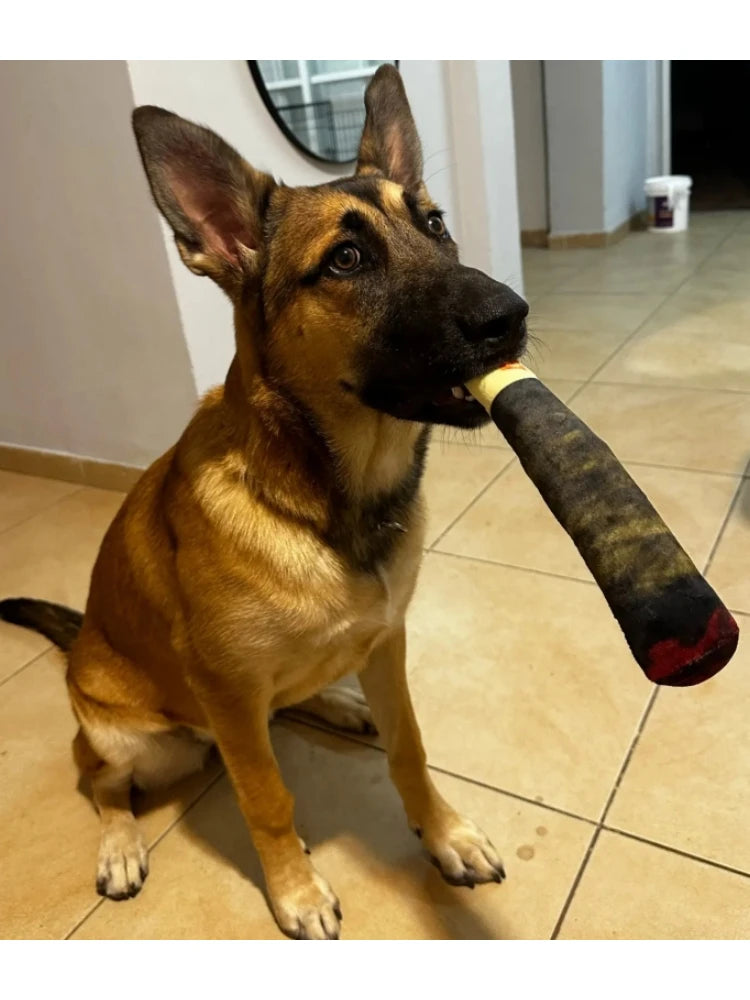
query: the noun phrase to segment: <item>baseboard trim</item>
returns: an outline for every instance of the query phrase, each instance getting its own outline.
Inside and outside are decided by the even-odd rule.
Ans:
[[[609,232],[580,233],[570,234],[548,234],[547,246],[551,249],[605,248],[620,242],[629,232],[645,230],[646,225],[644,212],[638,212],[615,229]]]
[[[548,238],[548,248],[552,250],[589,248],[595,249],[604,248],[610,244],[607,241],[607,233],[593,233],[557,234],[550,234]]]
[[[143,473],[143,469],[119,463],[113,463],[67,454],[4,444],[0,444],[0,469],[18,473],[60,480],[85,486],[128,492]]]
[[[548,245],[548,231],[545,229],[539,229],[537,230],[522,230],[520,235],[522,247],[533,248],[546,248]]]

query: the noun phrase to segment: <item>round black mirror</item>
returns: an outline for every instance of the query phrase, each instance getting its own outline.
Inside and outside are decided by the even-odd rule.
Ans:
[[[386,62],[397,65],[397,61],[377,60],[346,61],[342,60],[263,60],[247,62],[253,77],[266,106],[282,131],[292,143],[309,156],[328,163],[347,163],[355,160],[365,119],[364,93],[369,80],[379,66]]]

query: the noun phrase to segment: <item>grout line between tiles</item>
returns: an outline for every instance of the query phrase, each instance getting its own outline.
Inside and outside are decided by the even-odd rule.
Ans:
[[[596,262],[594,258],[588,257],[586,261],[580,262],[574,271],[562,276],[552,285],[547,289],[537,295],[537,298],[552,294],[560,294],[557,290],[561,285],[583,273],[587,268]],[[546,253],[554,252],[545,247],[539,249],[546,249]],[[522,274],[524,269],[523,258],[521,264]],[[573,266],[573,260],[569,263]]]
[[[64,936],[61,940],[70,940],[75,932],[96,912],[105,901],[104,897],[97,898],[97,900],[84,915]]]
[[[573,899],[600,835],[603,831],[610,832],[698,863],[749,879],[750,872],[727,865],[650,839],[612,826],[601,824],[595,830],[588,848],[551,936],[551,940],[556,940],[561,930]]]
[[[724,393],[743,396],[750,395],[750,390],[681,384],[666,382],[661,383],[656,381],[640,382],[625,382],[605,379],[596,381],[596,385],[615,388],[638,388],[685,391],[703,393]]]
[[[622,464],[629,466],[636,466],[705,475],[717,476],[735,479],[740,478],[745,479],[750,478],[750,465],[741,473],[702,468],[695,468],[678,465],[667,464],[639,459],[635,460],[623,459]],[[498,451],[512,455],[512,451],[493,445],[489,445],[477,442],[467,442],[466,447],[478,448],[488,451]],[[579,386],[568,400],[564,401],[567,406],[589,384],[585,382]],[[644,385],[608,383],[614,386],[633,388],[642,388]],[[444,442],[458,445],[462,442]],[[604,385],[605,383],[597,382],[596,385]],[[654,388],[663,388],[655,385]]]
[[[703,572],[704,577],[708,572],[712,564],[720,543],[723,537],[730,519],[739,502],[740,497],[745,483],[745,477],[739,479],[739,481],[733,497],[716,537],[705,564]]]
[[[531,567],[502,562],[486,558],[468,555],[433,548],[426,551],[431,553],[472,562],[527,572],[550,578],[564,580],[589,586],[596,586],[594,579],[588,580]]]
[[[629,466],[652,468],[668,471],[675,471],[695,474],[698,475],[706,475],[734,479],[742,479],[746,477],[746,473],[738,473],[692,468],[684,466],[665,465],[660,463],[640,460],[635,461],[625,460],[622,463]]]
[[[596,821],[558,806],[536,800],[522,794],[484,782],[478,779],[435,765],[428,764],[428,770],[448,776],[464,782],[524,803],[533,806],[594,826],[596,825]]]
[[[573,899],[593,852],[601,832],[601,826],[597,825],[595,829],[583,858],[557,920],[550,936],[550,940],[557,940]]]
[[[0,681],[0,687],[1,687],[39,660],[51,650],[56,648],[53,643],[50,642],[42,651],[32,657],[15,670]]]
[[[561,296],[580,297],[591,295],[616,295],[636,299],[640,297],[644,294],[643,290],[627,290],[597,289],[591,288],[586,290],[572,290],[560,289],[552,290],[545,294]],[[665,296],[671,294],[672,289],[662,290],[657,289],[644,293],[646,294]],[[694,276],[691,271],[691,277]]]
[[[77,486],[69,492],[47,505],[37,510],[32,514],[18,522],[5,528],[0,531],[0,536],[31,521],[36,517],[49,511],[62,502],[66,501],[84,490],[86,486]],[[32,665],[43,656],[56,646],[51,642],[48,643],[43,650],[29,659],[11,673],[0,680],[0,687],[19,675],[23,671]]]
[[[175,826],[177,826],[194,807],[225,774],[223,764],[218,774],[207,783],[185,807],[172,822],[148,844],[149,858],[151,853]],[[64,936],[63,940],[69,940],[106,901],[104,897],[100,897],[74,926]]]
[[[612,788],[604,806],[598,825],[603,826],[628,768],[652,710],[659,692],[659,688],[655,686],[649,697],[647,704],[624,760],[616,777]]]
[[[674,292],[664,296],[662,301],[652,310],[648,314],[636,328],[622,340],[615,350],[611,352],[607,358],[592,372],[586,381],[585,385],[589,385],[595,380],[598,375],[637,335],[641,330],[668,301],[685,282],[682,282]]]
[[[1,536],[27,523],[36,517],[49,511],[62,502],[66,501],[79,493],[88,487],[82,486],[75,486],[70,492],[59,497],[55,500],[36,510],[21,520],[0,530],[0,536]],[[64,481],[51,479],[52,482],[62,482]]]
[[[552,934],[551,940],[556,940],[561,930],[573,899],[587,867],[611,806],[629,765],[656,699],[659,690],[656,686],[649,698],[625,757],[616,777],[612,788],[602,810],[600,817],[596,825],[596,829],[566,898]]]
[[[660,842],[616,827],[603,824],[602,829],[630,839],[711,867],[715,868],[750,879],[750,871],[734,867]]]
[[[455,525],[474,505],[518,460],[511,452],[506,463],[503,467],[495,476],[488,481],[485,485],[472,499],[465,507],[435,539],[428,548],[428,551],[433,551],[435,546],[446,536]]]
[[[428,763],[428,769],[433,772],[442,774],[494,793],[591,825],[597,825],[597,821],[558,806],[536,800],[521,794],[439,766]],[[308,716],[293,714],[291,712],[282,717],[296,723],[358,745],[376,750],[385,755],[386,751],[384,747],[360,737],[358,734],[329,727],[325,723],[313,720]]]
[[[694,277],[701,263],[695,265],[682,281],[670,292],[665,294],[659,305],[647,315],[641,323],[622,341],[618,347],[589,377],[586,384],[592,383],[600,372],[634,339],[637,334],[654,315],[669,301],[674,298],[686,283]],[[719,249],[724,244],[731,234],[727,233],[704,259],[705,260]]]
[[[451,528],[447,528],[431,545],[423,550],[425,554],[431,553],[472,562],[527,572],[555,579],[565,580],[590,586],[597,586],[593,579],[582,579],[575,576],[473,555],[449,551],[438,547]],[[678,466],[666,466],[655,463],[643,462],[626,462],[630,466],[636,468],[640,466],[668,471],[677,471],[699,475],[710,475],[737,480],[738,485],[717,537],[714,542],[704,572],[704,576],[708,569],[727,523],[738,501],[741,490],[747,476],[747,472],[741,476],[730,473],[707,471]],[[460,519],[480,497],[479,493],[467,508],[453,523],[452,528]],[[485,489],[489,489],[490,483]]]
[[[149,852],[159,845],[169,832],[182,821],[185,817],[223,776],[227,773],[225,767],[222,761],[218,772],[208,783],[185,807],[183,811],[158,835],[157,835],[149,845]]]

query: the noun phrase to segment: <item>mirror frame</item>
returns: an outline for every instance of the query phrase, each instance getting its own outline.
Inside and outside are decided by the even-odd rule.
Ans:
[[[248,60],[246,61],[257,90],[266,108],[277,126],[290,143],[307,158],[314,161],[328,166],[343,167],[356,162],[356,158],[350,160],[340,161],[328,159],[312,151],[299,140],[280,115],[273,102],[271,95],[266,86],[257,60]],[[399,67],[399,60],[394,61],[397,70]]]

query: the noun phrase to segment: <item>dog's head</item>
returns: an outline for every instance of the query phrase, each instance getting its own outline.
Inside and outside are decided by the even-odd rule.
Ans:
[[[172,228],[183,260],[192,271],[211,276],[235,302],[238,329],[253,337],[267,376],[315,410],[323,399],[369,407],[405,420],[473,427],[486,422],[485,410],[461,389],[467,380],[518,357],[525,348],[527,304],[508,287],[459,262],[457,248],[422,180],[421,147],[400,77],[394,67],[385,65],[377,71],[365,94],[367,113],[355,176],[314,187],[288,188],[254,169],[214,133],[155,107],[139,107],[134,114],[134,129],[155,201]]]

